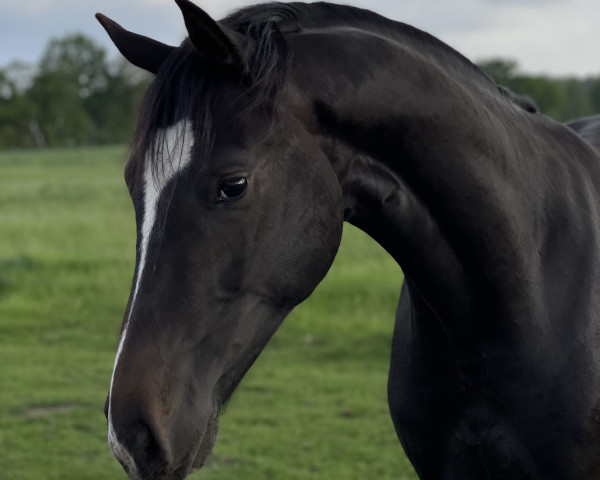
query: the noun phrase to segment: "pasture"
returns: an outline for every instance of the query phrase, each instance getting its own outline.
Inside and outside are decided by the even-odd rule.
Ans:
[[[103,406],[109,384],[122,316],[129,292],[135,257],[135,229],[133,211],[122,177],[126,149],[120,146],[94,149],[0,152],[0,480],[107,479],[127,478],[107,447]],[[387,408],[386,386],[393,318],[402,280],[401,271],[381,247],[355,228],[346,226],[343,244],[330,273],[311,298],[289,316],[239,387],[221,420],[217,445],[205,468],[190,478],[210,480],[240,478],[293,480],[298,479],[393,480],[416,478],[396,437]]]

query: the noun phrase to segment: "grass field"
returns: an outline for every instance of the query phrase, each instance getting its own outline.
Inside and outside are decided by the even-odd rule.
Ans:
[[[124,147],[81,150],[53,150],[41,152],[0,152],[0,480],[126,479],[125,475],[108,450],[103,408],[117,345],[120,323],[129,291],[134,261],[135,230],[133,212],[122,178]],[[216,448],[204,469],[190,477],[197,480],[251,479],[396,480],[416,478],[397,440],[387,409],[386,383],[393,318],[402,278],[401,271],[380,247],[358,230],[347,226],[342,247],[330,273],[311,298],[291,313],[242,383],[222,419]]]

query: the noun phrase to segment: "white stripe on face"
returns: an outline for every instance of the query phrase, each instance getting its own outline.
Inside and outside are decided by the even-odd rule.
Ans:
[[[112,423],[110,402],[115,372],[127,335],[127,329],[135,304],[138,292],[142,281],[147,259],[149,240],[154,229],[158,204],[162,192],[167,184],[191,162],[191,149],[193,145],[193,135],[192,124],[190,120],[182,120],[165,131],[159,131],[156,139],[163,140],[162,145],[156,145],[155,151],[158,158],[152,158],[147,154],[145,159],[143,176],[144,186],[144,212],[142,221],[138,270],[128,317],[122,332],[113,370],[109,395],[108,438],[109,445],[114,455],[129,467],[131,476],[136,471],[135,464],[131,456],[117,440]],[[152,164],[157,166],[153,169]]]

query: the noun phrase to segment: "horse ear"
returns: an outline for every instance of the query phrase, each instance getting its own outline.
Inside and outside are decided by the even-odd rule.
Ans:
[[[224,29],[204,11],[189,0],[175,0],[182,12],[187,31],[191,41],[197,51],[210,60],[217,63],[229,66],[242,73],[247,73],[248,67],[240,51],[232,39],[231,34],[226,33]]]
[[[133,64],[154,74],[156,74],[165,60],[175,48],[162,43],[147,37],[130,32],[125,29],[118,24],[102,14],[97,13],[96,17],[100,23],[104,28],[115,45],[124,57]]]

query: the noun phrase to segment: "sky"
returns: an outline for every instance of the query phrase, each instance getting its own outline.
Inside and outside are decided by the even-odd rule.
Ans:
[[[575,76],[600,75],[600,55],[597,47],[600,43],[600,0],[356,0],[338,1],[333,3],[344,3],[372,10],[387,17],[413,25],[437,37],[474,61],[499,57],[516,60],[521,71],[532,74],[548,74],[556,76]],[[0,68],[15,59],[34,64],[39,60],[49,39],[80,31],[107,48],[110,55],[116,57],[117,52],[93,15],[98,11],[113,19],[129,30],[154,38],[164,43],[177,45],[186,35],[180,11],[173,0],[0,0]],[[214,18],[219,19],[241,6],[261,2],[256,0],[193,0]]]

